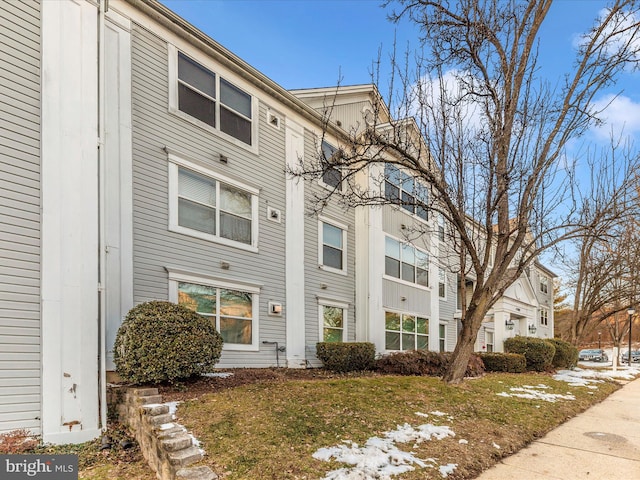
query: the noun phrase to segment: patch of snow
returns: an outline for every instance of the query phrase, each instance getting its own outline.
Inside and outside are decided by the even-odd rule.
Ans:
[[[415,415],[422,417],[427,417],[430,415],[420,412],[415,412]]]
[[[416,465],[422,468],[431,467],[425,461],[416,457],[414,453],[400,450],[395,444],[413,442],[417,444],[434,438],[439,440],[456,434],[449,427],[426,424],[414,427],[406,423],[395,430],[384,433],[383,437],[370,437],[362,448],[354,442],[347,440],[343,444],[327,448],[320,448],[313,454],[313,458],[325,461],[335,460],[353,466],[349,468],[342,468],[328,472],[323,480],[349,480],[384,479],[414,470]]]
[[[568,400],[575,400],[575,396],[571,394],[561,395],[563,394],[555,394],[542,392],[538,389],[548,387],[544,384],[543,386],[524,388],[526,387],[513,387],[509,390],[513,393],[502,392],[498,393],[497,396],[508,397],[513,397],[529,399],[536,399],[554,403],[559,399]]]
[[[432,411],[431,414],[437,416],[446,416],[449,415],[445,413],[440,411]]]
[[[497,449],[501,449],[501,447],[497,444],[494,442],[493,441],[492,446]]]
[[[560,381],[565,381],[571,386],[588,386],[592,384],[602,383],[605,379],[614,380],[618,379],[623,380],[632,380],[640,374],[640,369],[636,367],[614,370],[593,370],[577,368],[573,370],[560,370],[553,378]]]
[[[460,439],[458,443],[461,444],[467,444],[469,443],[468,440],[464,439]]]
[[[210,377],[229,378],[227,377],[233,376],[233,372],[214,372],[210,373],[205,373],[200,376]]]
[[[169,408],[169,414],[175,416],[175,412],[176,414],[178,404],[182,402],[176,401],[172,401],[174,402],[167,402],[163,405],[167,405]]]
[[[440,474],[441,474],[443,478],[447,478],[449,474],[453,473],[455,469],[456,469],[458,465],[456,464],[446,464],[448,465],[440,466],[439,468]]]
[[[173,423],[166,423],[159,426],[160,430],[167,430],[172,428],[176,425]]]

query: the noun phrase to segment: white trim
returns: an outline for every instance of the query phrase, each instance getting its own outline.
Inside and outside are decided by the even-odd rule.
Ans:
[[[324,341],[324,306],[333,307],[341,309],[343,313],[342,342],[348,341],[348,316],[349,304],[342,301],[335,301],[330,299],[317,297],[318,305],[319,330],[318,337],[319,343]]]
[[[40,312],[42,357],[41,378],[42,438],[44,442],[66,443],[87,441],[99,435],[99,334],[98,269],[99,247],[97,214],[99,206],[96,186],[98,181],[98,70],[97,66],[98,10],[90,2],[43,2],[41,6],[42,61],[41,106],[41,308]]]
[[[253,92],[253,88],[247,88],[246,84],[234,75],[226,72],[204,55],[196,55],[192,52],[185,51],[168,42],[167,46],[168,64],[168,112],[173,114],[205,130],[221,137],[235,145],[256,154],[259,154],[259,99]],[[212,72],[215,76],[216,90],[217,97],[214,99],[216,107],[215,123],[214,127],[180,110],[178,104],[178,55],[179,51]],[[220,91],[220,81],[221,77],[251,97],[251,144],[246,143],[220,130],[220,110],[221,106]]]
[[[285,225],[285,293],[286,315],[286,350],[287,366],[295,368],[306,368],[305,281],[305,251],[304,247],[305,241],[305,183],[288,174],[285,181],[286,208],[284,221]],[[300,168],[300,158],[304,158],[304,127],[285,117],[285,142],[287,167],[295,171]]]
[[[347,255],[348,226],[340,222],[338,222],[324,216],[318,216],[318,267],[324,271],[346,275],[348,274]],[[323,233],[324,229],[323,225],[325,223],[342,230],[342,269],[338,269],[324,264],[323,247],[324,246],[323,239]]]
[[[235,280],[230,281],[224,278],[207,275],[199,275],[165,267],[168,272],[169,282],[169,302],[178,303],[178,283],[181,282],[208,286],[219,289],[227,289],[238,290],[252,295],[252,342],[251,345],[223,343],[223,351],[259,351],[259,326],[260,286]],[[214,316],[217,321],[220,316],[218,311]],[[220,302],[216,302],[218,307]]]
[[[416,322],[418,317],[426,320],[427,322],[428,333],[426,334],[427,338],[427,351],[431,350],[432,335],[431,320],[431,315],[413,312],[390,307],[382,306],[382,331],[385,336],[382,351],[385,353],[404,351],[405,350],[390,350],[386,348],[386,332],[399,333],[402,337],[402,316],[404,315],[416,317]],[[401,326],[401,330],[397,332],[395,331],[386,329],[386,313],[392,313],[400,315]],[[419,336],[425,336],[425,334],[414,332],[410,334],[415,337]]]
[[[259,189],[241,183],[236,180],[217,173],[200,165],[178,157],[169,152],[168,157],[168,189],[169,221],[168,230],[212,242],[257,253],[258,249],[259,219]],[[221,183],[230,185],[251,194],[251,206],[252,210],[251,221],[252,244],[247,244],[185,227],[178,224],[178,172],[179,166],[196,172],[215,180],[216,184]],[[216,211],[220,207],[216,205]],[[220,187],[216,186],[217,192]]]
[[[439,320],[441,321],[438,321],[438,333],[437,337],[438,341],[438,351],[441,352],[445,352],[447,351],[447,347],[448,331],[447,327],[450,323],[443,321]],[[444,336],[442,339],[440,336],[440,328],[444,326]],[[444,343],[444,348],[442,349],[441,350],[440,343],[442,340]]]

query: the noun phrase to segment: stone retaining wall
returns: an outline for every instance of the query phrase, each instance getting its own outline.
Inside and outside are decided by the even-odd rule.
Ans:
[[[117,410],[120,421],[130,426],[145,458],[160,480],[214,480],[218,478],[209,467],[204,466],[196,467],[188,467],[202,460],[203,452],[193,444],[193,437],[187,433],[185,427],[174,422],[168,405],[162,404],[162,398],[156,388],[130,388],[125,391],[118,404]]]

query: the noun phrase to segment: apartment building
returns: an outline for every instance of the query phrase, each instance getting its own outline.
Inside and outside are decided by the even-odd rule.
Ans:
[[[155,0],[66,1],[0,2],[0,85],[1,89],[0,182],[0,432],[25,427],[52,443],[80,442],[98,436],[106,421],[106,376],[114,369],[112,348],[118,328],[131,306],[151,299],[184,303],[212,320],[225,341],[219,367],[318,366],[314,345],[319,341],[371,341],[380,354],[416,348],[447,352],[454,349],[458,330],[458,282],[455,267],[441,260],[446,243],[440,234],[441,220],[426,209],[428,188],[398,169],[371,166],[362,183],[378,177],[386,195],[419,195],[416,205],[346,208],[330,200],[318,215],[309,213],[311,200],[327,189],[345,188],[339,171],[328,172],[318,181],[304,182],[286,173],[324,153],[328,155],[343,141],[348,130],[365,124],[379,95],[374,85],[287,91]],[[527,325],[535,320],[540,336],[553,336],[553,313],[549,306],[552,273],[539,264],[487,318],[477,348],[499,350],[506,334],[530,334]],[[330,96],[334,105],[330,126],[324,133],[322,104]],[[508,316],[520,322],[508,331],[498,324]],[[419,229],[429,233],[413,238],[409,233]]]

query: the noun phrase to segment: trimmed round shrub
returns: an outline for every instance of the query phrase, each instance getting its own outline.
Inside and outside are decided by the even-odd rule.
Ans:
[[[504,348],[507,353],[518,353],[524,355],[526,360],[526,369],[529,371],[536,371],[541,372],[550,370],[552,366],[552,362],[555,354],[555,346],[542,339],[534,337],[529,337],[515,336],[504,341]]]
[[[346,372],[353,371],[372,370],[375,365],[375,348],[374,344],[367,342],[319,342],[316,346],[316,355],[322,362],[325,369],[336,372]]]
[[[545,339],[546,342],[553,344],[556,350],[552,362],[553,368],[567,368],[571,369],[576,367],[579,356],[579,352],[577,348],[569,343],[559,339]]]
[[[151,301],[136,306],[130,310],[117,333],[114,348],[114,361],[118,373],[124,381],[137,384],[172,381],[210,372],[219,360],[223,343],[221,335],[215,329],[210,320],[183,306],[163,301]]]
[[[518,373],[522,373],[526,371],[526,359],[524,355],[515,353],[507,353],[493,352],[491,353],[483,353],[479,355],[484,364],[486,371],[495,372]]]

